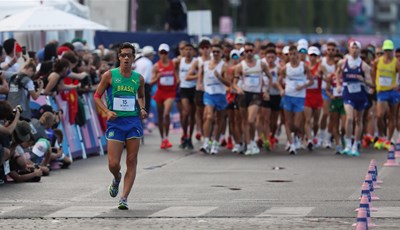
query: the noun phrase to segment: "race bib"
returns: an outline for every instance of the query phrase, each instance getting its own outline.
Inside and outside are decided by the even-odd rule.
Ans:
[[[160,84],[164,86],[170,86],[174,85],[174,77],[172,76],[162,76],[160,79]]]
[[[245,81],[246,85],[251,86],[259,86],[260,84],[260,78],[261,77],[257,76],[250,75],[245,77]]]
[[[319,88],[318,85],[319,81],[318,83],[318,79],[314,79],[314,81],[313,85],[309,86],[308,89],[318,89]]]
[[[136,99],[135,97],[128,97],[118,96],[120,97],[115,96],[113,102],[113,110],[116,111],[135,111]]]
[[[392,86],[392,78],[390,77],[383,76],[379,76],[379,82],[380,86],[384,86],[387,87]]]
[[[347,85],[347,86],[349,93],[357,93],[361,92],[361,84],[359,83],[355,83],[351,84]]]
[[[339,93],[336,87],[333,89],[333,96],[337,97],[341,97],[342,95],[342,91]]]

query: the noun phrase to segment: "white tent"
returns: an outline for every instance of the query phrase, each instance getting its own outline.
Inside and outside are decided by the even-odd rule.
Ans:
[[[108,28],[104,26],[86,19],[58,10],[53,7],[45,6],[40,6],[28,9],[12,15],[0,21],[0,32],[16,32],[39,31],[47,31],[70,30],[108,30]]]
[[[72,14],[87,19],[89,18],[89,11],[88,7],[82,5],[73,0],[42,0],[44,1],[36,0],[0,0],[0,20],[22,11],[40,6],[51,6],[64,12]],[[14,37],[22,44],[27,46],[29,50],[38,50],[41,46],[41,32],[30,32],[8,32],[0,33],[0,42],[10,37]],[[62,31],[47,31],[45,34],[45,42],[52,40],[57,40],[61,43],[72,40],[77,35],[75,30],[66,30]],[[94,35],[93,31],[84,30],[77,34],[87,41],[90,48],[94,48],[94,43],[93,41]]]

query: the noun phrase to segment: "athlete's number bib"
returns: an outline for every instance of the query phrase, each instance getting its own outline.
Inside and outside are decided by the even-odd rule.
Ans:
[[[392,86],[392,79],[391,77],[381,76],[379,78],[379,82],[380,86],[384,86],[387,87]]]
[[[174,85],[174,77],[172,76],[162,76],[160,79],[160,84],[164,86],[170,86]]]
[[[113,110],[118,111],[135,111],[136,99],[135,97],[114,97],[113,106]]]
[[[314,82],[313,85],[309,86],[308,89],[318,89],[319,87],[317,86],[319,86],[318,82],[319,84],[318,78],[314,78]]]
[[[359,83],[355,83],[351,84],[348,84],[347,86],[349,93],[354,94],[352,93],[357,93],[361,92],[361,84]]]
[[[246,85],[251,86],[259,86],[260,84],[260,77],[258,76],[253,75],[249,75],[245,77],[245,81]]]
[[[333,88],[333,95],[336,97],[341,97],[342,95],[342,91],[339,93],[337,88],[335,88],[337,87]]]

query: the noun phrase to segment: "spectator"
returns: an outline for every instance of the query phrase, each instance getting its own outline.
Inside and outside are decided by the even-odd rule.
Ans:
[[[9,83],[10,88],[7,99],[11,106],[14,107],[21,104],[22,110],[21,117],[24,119],[29,120],[31,119],[30,102],[30,96],[34,100],[38,100],[40,93],[43,89],[43,82],[39,78],[36,82],[39,88],[35,89],[34,81],[31,80],[34,75],[36,70],[36,66],[32,62],[28,62],[19,73],[12,76]]]
[[[135,63],[136,67],[135,71],[142,75],[144,77],[145,87],[145,103],[146,111],[150,111],[151,88],[151,87],[150,83],[153,65],[152,61],[155,53],[153,47],[149,46],[145,46],[142,50],[142,56],[137,59]]]
[[[11,146],[10,171],[9,176],[16,182],[36,181],[40,181],[40,177],[42,176],[42,170],[39,168],[34,168],[33,165],[30,165],[25,157],[25,153],[24,149],[29,148],[32,143],[32,138],[31,127],[28,122],[24,121],[18,121],[18,122],[12,136],[13,138],[13,142]]]
[[[22,56],[22,47],[17,43],[15,39],[11,38],[4,41],[3,46],[4,49],[6,53],[5,61],[0,64],[1,69],[6,71],[9,72],[16,73],[19,71],[20,67],[18,63],[17,64],[18,59]]]
[[[9,136],[11,136],[13,132],[20,117],[20,111],[19,109],[15,109],[13,110],[10,104],[6,101],[0,101],[0,112],[1,110],[0,117],[0,144],[4,147],[9,147],[10,143],[9,142]]]
[[[63,78],[66,76],[67,72],[69,69],[70,63],[65,59],[56,59],[54,62],[53,68],[53,72],[49,75],[45,81],[46,81],[46,86],[43,92],[46,95],[52,95],[56,94],[59,90],[64,88]]]

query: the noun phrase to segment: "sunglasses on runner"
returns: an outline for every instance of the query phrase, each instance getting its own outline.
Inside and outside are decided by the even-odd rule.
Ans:
[[[248,49],[243,52],[250,53],[251,53],[255,50],[251,49]]]
[[[163,55],[169,54],[168,53],[168,52],[164,50],[161,50],[159,53]]]
[[[129,53],[120,53],[120,57],[125,58],[125,57],[132,58],[133,56],[133,54]]]

